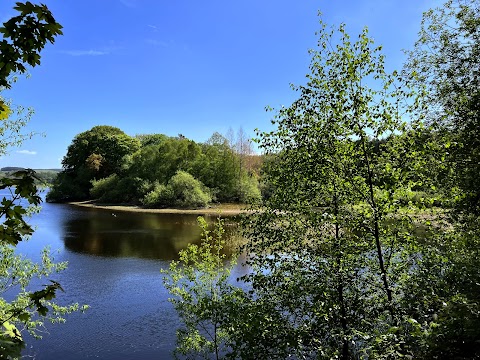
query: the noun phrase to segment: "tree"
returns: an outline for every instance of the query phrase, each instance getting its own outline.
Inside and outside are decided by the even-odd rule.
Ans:
[[[21,351],[25,344],[21,333],[28,331],[35,335],[45,319],[60,320],[60,315],[78,309],[78,304],[65,307],[58,306],[53,300],[58,290],[63,290],[55,280],[35,291],[27,288],[33,278],[41,278],[64,268],[65,264],[53,264],[48,250],[43,251],[42,264],[35,264],[15,252],[15,245],[33,233],[33,229],[25,220],[28,205],[37,206],[40,202],[34,180],[39,180],[33,170],[19,170],[0,180],[0,190],[9,190],[10,196],[4,196],[1,202],[0,213],[2,220],[0,231],[0,352],[1,358],[16,358],[21,356]],[[27,64],[33,66],[40,64],[40,52],[48,42],[53,43],[56,36],[61,34],[61,28],[45,5],[35,5],[29,2],[24,3],[18,2],[14,9],[20,13],[4,23],[0,30],[3,36],[0,46],[0,85],[2,89],[11,87],[10,75],[25,72]],[[27,113],[27,118],[12,119],[13,112],[9,103],[2,98],[0,102],[0,118],[2,122],[0,144],[0,153],[5,154],[10,146],[18,144],[25,138],[19,132],[32,113]],[[5,298],[6,293],[10,301]]]
[[[123,165],[127,156],[136,152],[140,147],[140,143],[138,139],[132,138],[116,127],[108,126],[96,126],[91,129],[77,135],[69,146],[66,154],[62,161],[63,170],[50,192],[46,200],[53,201],[78,200],[88,198],[92,180],[105,178],[111,175],[121,173]]]
[[[232,325],[228,320],[233,304],[238,304],[243,296],[243,291],[229,283],[229,278],[234,262],[225,265],[225,255],[221,253],[225,245],[224,235],[224,221],[219,217],[216,222],[213,232],[208,229],[208,225],[204,218],[199,217],[198,222],[202,230],[202,242],[200,246],[192,244],[180,252],[180,262],[172,261],[168,270],[164,271],[164,285],[173,297],[169,299],[182,320],[182,327],[177,330],[177,347],[174,355],[189,358],[199,357],[206,359],[217,359],[224,358],[230,347],[230,340],[228,327]]]
[[[127,155],[131,154],[138,150],[140,146],[139,141],[127,135],[122,131],[115,127],[103,125],[104,126],[95,126],[91,129],[85,132],[79,134],[72,140],[72,144],[68,148],[67,153],[62,161],[63,168],[67,172],[74,172],[87,165],[88,168],[94,172],[95,177],[102,178],[106,177],[112,174],[120,172],[123,162],[123,158]],[[94,166],[90,165],[92,158],[98,160],[98,165]]]
[[[263,207],[247,219],[248,253],[255,254],[247,262],[254,270],[244,278],[252,286],[254,308],[264,311],[249,335],[242,334],[241,358],[359,358],[393,358],[412,355],[418,342],[410,324],[415,321],[432,320],[431,314],[410,312],[403,306],[411,275],[422,261],[420,254],[429,254],[432,249],[418,241],[411,218],[401,211],[399,198],[418,184],[413,173],[424,165],[420,149],[416,147],[414,134],[421,119],[417,110],[421,104],[421,99],[397,72],[386,73],[381,47],[374,47],[366,28],[353,43],[342,25],[331,31],[322,23],[317,49],[310,51],[312,59],[306,85],[295,87],[300,97],[290,106],[279,110],[274,122],[277,130],[260,134],[259,145],[267,155],[276,157],[267,167],[265,180],[271,184],[272,194]]]
[[[448,0],[442,5],[424,13],[418,38],[413,50],[408,52],[409,58],[404,70],[409,74],[418,75],[418,84],[427,88],[429,106],[427,114],[438,138],[441,135],[444,146],[443,155],[449,163],[450,175],[450,180],[446,187],[454,191],[458,187],[460,192],[456,194],[459,198],[457,204],[459,209],[464,209],[468,213],[480,214],[480,184],[478,174],[480,170],[480,59],[480,0]]]
[[[408,74],[419,74],[417,82],[428,89],[428,106],[426,112],[431,124],[431,137],[437,141],[438,155],[432,158],[435,162],[435,170],[442,175],[442,187],[452,197],[455,208],[448,213],[452,233],[442,239],[438,247],[438,254],[443,260],[441,267],[432,267],[436,276],[424,286],[428,289],[432,282],[436,282],[441,290],[430,294],[442,301],[442,306],[436,306],[438,318],[426,339],[429,348],[420,357],[425,358],[441,358],[470,359],[480,357],[479,333],[480,325],[480,288],[478,280],[479,256],[477,249],[480,236],[480,184],[478,175],[480,170],[480,2],[476,0],[449,0],[440,6],[424,13],[418,39],[412,51],[408,52],[409,58],[405,68]]]
[[[204,184],[213,190],[217,201],[233,201],[238,199],[238,194],[237,177],[239,166],[239,159],[229,145],[228,140],[222,135],[215,131],[203,146],[203,152],[205,155],[203,163],[197,165],[198,169],[198,177]]]

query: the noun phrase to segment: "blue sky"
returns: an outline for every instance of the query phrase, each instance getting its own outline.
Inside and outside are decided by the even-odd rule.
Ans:
[[[309,61],[308,49],[316,46],[315,32],[319,29],[317,11],[322,11],[324,22],[333,25],[344,22],[353,38],[366,25],[377,44],[383,44],[389,69],[400,69],[405,58],[401,50],[411,48],[419,29],[422,12],[436,5],[438,1],[412,0],[146,0],[43,0],[63,27],[64,35],[42,52],[42,65],[30,71],[30,78],[21,77],[10,91],[1,93],[16,104],[35,108],[35,114],[24,132],[34,131],[45,135],[32,138],[0,160],[0,166],[19,166],[37,168],[59,168],[61,159],[74,136],[96,125],[115,125],[128,134],[163,133],[173,137],[180,133],[198,142],[206,141],[214,131],[225,134],[231,126],[236,131],[240,126],[253,137],[255,128],[269,131],[272,114],[264,111],[265,106],[278,107],[289,104],[296,98],[288,84],[304,84]],[[2,0],[0,4],[0,22],[14,15],[14,0]]]

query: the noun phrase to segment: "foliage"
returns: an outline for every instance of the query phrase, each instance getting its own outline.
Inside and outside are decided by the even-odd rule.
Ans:
[[[170,138],[163,134],[138,134],[140,135],[136,135],[136,138],[141,141],[140,142],[142,147],[145,147],[151,145],[159,145]]]
[[[251,204],[260,202],[262,197],[261,194],[258,181],[255,176],[250,176],[245,174],[240,178],[239,197],[239,202],[247,204]]]
[[[183,208],[197,208],[207,206],[211,199],[207,189],[203,185],[191,175],[183,171],[178,171],[169,181],[166,186],[157,182],[156,182],[152,191],[146,194],[143,200],[144,205],[166,207],[171,206]]]
[[[92,180],[105,178],[113,174],[119,174],[122,170],[123,165],[127,156],[132,154],[139,149],[140,145],[138,140],[127,135],[119,129],[111,126],[96,126],[91,129],[76,136],[69,147],[65,156],[62,161],[63,168],[62,175],[58,177],[48,197],[48,201],[75,200],[85,199],[88,198]]]
[[[431,157],[440,187],[454,205],[449,214],[451,232],[444,231],[442,237],[436,241],[437,245],[430,267],[424,270],[424,274],[430,273],[426,281],[415,280],[425,289],[424,296],[432,306],[430,312],[436,314],[431,326],[420,327],[425,335],[425,346],[419,357],[427,359],[469,359],[480,357],[479,331],[480,327],[480,292],[478,278],[480,263],[477,249],[480,230],[478,223],[480,212],[480,184],[478,175],[480,170],[480,145],[479,141],[480,109],[479,71],[480,65],[480,2],[476,0],[448,0],[441,6],[424,13],[418,39],[413,50],[408,53],[409,57],[405,70],[410,73],[419,73],[418,84],[427,88],[429,107],[425,110],[431,125],[429,140],[436,143],[437,153]],[[435,264],[441,260],[441,266]]]
[[[38,184],[41,185],[52,185],[55,180],[59,172],[58,170],[38,169],[40,170],[35,170],[36,174],[40,180],[39,180]]]
[[[237,304],[244,295],[242,290],[229,283],[229,277],[234,263],[225,264],[225,255],[221,253],[225,245],[223,220],[219,217],[212,234],[204,218],[198,217],[199,225],[202,229],[203,237],[201,245],[190,245],[180,252],[180,262],[173,261],[168,270],[164,271],[164,285],[173,297],[169,299],[172,303],[182,322],[182,328],[177,330],[177,347],[175,351],[175,357],[197,358],[199,356],[205,359],[213,358],[218,359],[223,358],[229,348],[229,323],[228,318],[232,304]]]
[[[83,168],[74,174],[61,171],[54,180],[51,188],[46,197],[47,202],[73,201],[86,198],[86,189],[90,187],[90,179],[91,173],[84,168]]]
[[[105,177],[117,172],[121,169],[123,158],[127,155],[133,153],[140,148],[138,140],[130,137],[118,128],[103,125],[105,126],[95,126],[91,129],[76,136],[69,147],[66,155],[62,161],[65,171],[75,171],[85,166],[94,172],[94,175],[99,178]]]
[[[48,186],[52,184],[55,180],[60,170],[40,169],[36,169],[35,172],[37,178],[35,183],[40,186]],[[16,171],[26,170],[25,168],[8,167],[0,169],[0,177],[11,177]]]
[[[40,65],[40,52],[45,46],[47,42],[54,43],[55,37],[62,34],[62,27],[55,19],[47,7],[44,4],[38,5],[29,2],[17,2],[14,8],[19,14],[6,21],[0,29],[3,38],[0,44],[0,87],[10,88],[9,77],[12,73],[26,73],[26,64],[33,66]]]
[[[441,6],[424,13],[418,39],[413,50],[408,52],[409,58],[405,70],[411,74],[418,74],[418,83],[428,89],[428,103],[427,113],[440,141],[445,145],[440,159],[439,169],[448,162],[448,169],[453,170],[445,180],[446,187],[458,186],[461,192],[457,202],[458,210],[463,209],[468,213],[480,213],[480,184],[478,174],[480,170],[480,105],[480,78],[478,74],[480,63],[480,2],[476,0],[448,0]]]
[[[133,202],[137,199],[142,196],[142,180],[138,178],[125,177],[121,179],[116,173],[109,176],[110,177],[92,181],[92,187],[89,194],[95,199],[103,203],[126,203]]]
[[[42,256],[42,264],[36,264],[25,258],[15,253],[15,246],[26,237],[33,233],[33,228],[24,220],[27,213],[25,202],[35,206],[39,205],[41,200],[37,193],[35,182],[36,176],[32,170],[22,170],[13,174],[9,177],[0,179],[0,190],[10,190],[11,197],[3,197],[0,209],[0,214],[4,220],[0,229],[0,295],[0,321],[3,331],[0,335],[0,353],[8,357],[19,357],[22,349],[25,345],[21,334],[25,330],[38,337],[37,329],[42,326],[45,319],[55,322],[63,321],[62,315],[79,309],[78,303],[67,306],[60,306],[52,301],[55,297],[58,290],[63,290],[59,284],[52,280],[40,290],[32,291],[27,289],[33,279],[46,277],[53,272],[61,271],[66,267],[66,263],[54,264],[48,249],[44,250]],[[14,300],[8,301],[2,296],[6,295]]]
[[[107,163],[112,163],[106,151],[110,151],[104,140],[91,139],[92,135],[88,132],[77,135],[64,159],[64,170],[60,173],[47,197],[47,201],[65,201],[83,199],[90,196],[101,201],[116,203],[122,202],[143,203],[148,206],[184,206],[200,207],[211,201],[258,201],[259,195],[257,177],[254,171],[249,172],[246,166],[242,168],[240,154],[236,154],[222,135],[216,132],[205,144],[199,144],[184,137],[168,137],[162,134],[137,135],[135,141],[141,145],[139,149],[116,158],[117,165],[108,167],[110,171],[105,171]],[[194,202],[183,202],[180,192],[173,194],[173,185],[169,183],[179,171],[188,173],[203,184],[201,187],[202,193],[195,189],[189,196]],[[114,131],[107,127],[96,127],[91,130],[95,133]],[[250,162],[258,167],[259,160],[251,158]],[[105,152],[99,151],[100,146]],[[117,154],[121,152],[113,149]],[[97,143],[103,143],[97,147]],[[92,186],[96,187],[90,191]]]
[[[159,183],[158,181],[153,184],[153,189],[147,193],[144,197],[142,201],[143,204],[149,207],[167,207],[173,205],[174,201],[174,195],[171,187],[167,187],[167,186]]]
[[[203,153],[205,154],[204,161],[195,164],[195,171],[191,174],[197,174],[198,178],[208,187],[212,189],[215,195],[217,201],[238,201],[239,183],[239,177],[241,172],[240,165],[240,158],[236,155],[234,151],[230,146],[227,139],[219,133],[214,133],[203,147]]]
[[[479,300],[480,288],[478,268],[479,264],[478,255],[478,228],[471,224],[454,224],[450,229],[437,229],[436,235],[429,236],[428,241],[434,245],[434,251],[425,254],[423,260],[419,265],[419,269],[409,278],[410,284],[409,291],[402,306],[412,313],[423,314],[423,318],[417,317],[418,323],[414,323],[416,333],[420,339],[414,347],[416,358],[427,359],[472,359],[480,357],[480,345],[478,341],[480,335]]]
[[[422,148],[416,146],[414,134],[421,125],[412,119],[419,119],[420,98],[397,72],[386,73],[381,47],[375,47],[365,29],[353,43],[342,25],[331,31],[323,23],[319,34],[318,49],[310,51],[312,59],[306,85],[295,87],[300,96],[290,107],[280,109],[274,121],[277,128],[273,132],[260,134],[259,146],[274,160],[266,163],[266,178],[272,192],[261,209],[247,219],[247,252],[255,255],[246,262],[254,269],[244,279],[252,285],[259,320],[255,323],[249,336],[243,335],[242,358],[395,358],[412,355],[417,339],[410,322],[422,319],[425,314],[406,311],[401,305],[409,288],[409,278],[422,261],[420,253],[430,254],[430,247],[422,244],[410,218],[401,211],[401,198],[421,183],[415,172],[423,167]]]
[[[172,177],[167,186],[171,187],[174,197],[174,203],[180,207],[204,207],[212,200],[208,192],[203,186],[203,184],[187,173],[182,171],[178,171],[175,176]]]
[[[109,190],[115,187],[118,181],[118,178],[116,174],[113,174],[108,177],[98,180],[93,180],[92,183],[92,187],[90,191],[91,196],[95,199],[102,199]]]

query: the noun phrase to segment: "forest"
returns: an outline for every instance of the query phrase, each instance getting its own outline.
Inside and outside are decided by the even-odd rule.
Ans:
[[[160,134],[129,136],[115,126],[97,126],[74,137],[62,162],[63,168],[54,183],[47,201],[96,200],[107,203],[138,203],[152,207],[206,207],[211,201],[248,203],[250,211],[241,218],[242,243],[237,254],[248,270],[236,280],[231,278],[235,257],[227,259],[221,250],[226,246],[224,221],[220,217],[212,228],[201,217],[198,222],[203,232],[203,245],[189,245],[163,274],[163,281],[183,325],[177,331],[177,358],[238,359],[480,359],[480,135],[480,2],[476,0],[450,0],[424,14],[419,35],[402,69],[390,72],[381,46],[372,40],[367,29],[350,37],[345,24],[330,26],[319,20],[317,46],[310,51],[311,60],[305,83],[293,87],[297,98],[291,105],[273,111],[273,131],[257,133],[256,138],[262,157],[254,156],[238,134],[235,142],[217,133],[204,143],[196,143],[181,136],[170,137]],[[0,349],[13,357],[19,354],[19,344],[24,345],[19,331],[33,320],[59,310],[61,314],[78,310],[78,305],[61,309],[51,302],[61,285],[54,282],[38,292],[21,292],[18,301],[9,302],[0,297],[0,323],[5,331],[0,337]],[[13,256],[11,251],[24,235],[33,232],[23,218],[24,209],[4,200],[1,211],[5,218],[2,235],[3,259]],[[3,188],[16,186],[15,194],[35,205],[40,202],[29,171],[1,179]],[[13,65],[0,71],[2,86],[10,86],[5,79]],[[46,39],[59,35],[60,28],[53,26]],[[30,60],[12,56],[14,65]],[[50,13],[42,14],[52,24],[56,24]],[[35,57],[44,45],[34,45]],[[26,7],[26,14],[40,10]],[[2,31],[4,35],[15,36],[15,32]]]

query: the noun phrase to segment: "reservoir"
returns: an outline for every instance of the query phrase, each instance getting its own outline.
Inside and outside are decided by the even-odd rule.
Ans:
[[[177,258],[178,251],[192,243],[199,243],[201,233],[194,215],[117,212],[107,210],[78,207],[64,204],[52,204],[43,202],[40,213],[33,215],[29,222],[37,227],[31,240],[18,244],[17,251],[39,262],[41,249],[49,245],[56,262],[68,261],[68,269],[40,280],[39,284],[45,284],[51,279],[59,282],[66,292],[57,292],[57,302],[62,305],[72,303],[87,304],[91,307],[84,313],[77,312],[66,316],[66,324],[45,324],[42,341],[26,336],[27,346],[23,354],[40,360],[59,359],[171,359],[175,343],[175,330],[180,325],[175,312],[168,300],[169,294],[163,286],[160,270],[168,268],[170,261]],[[237,265],[232,274],[232,279],[242,275],[243,268]]]

